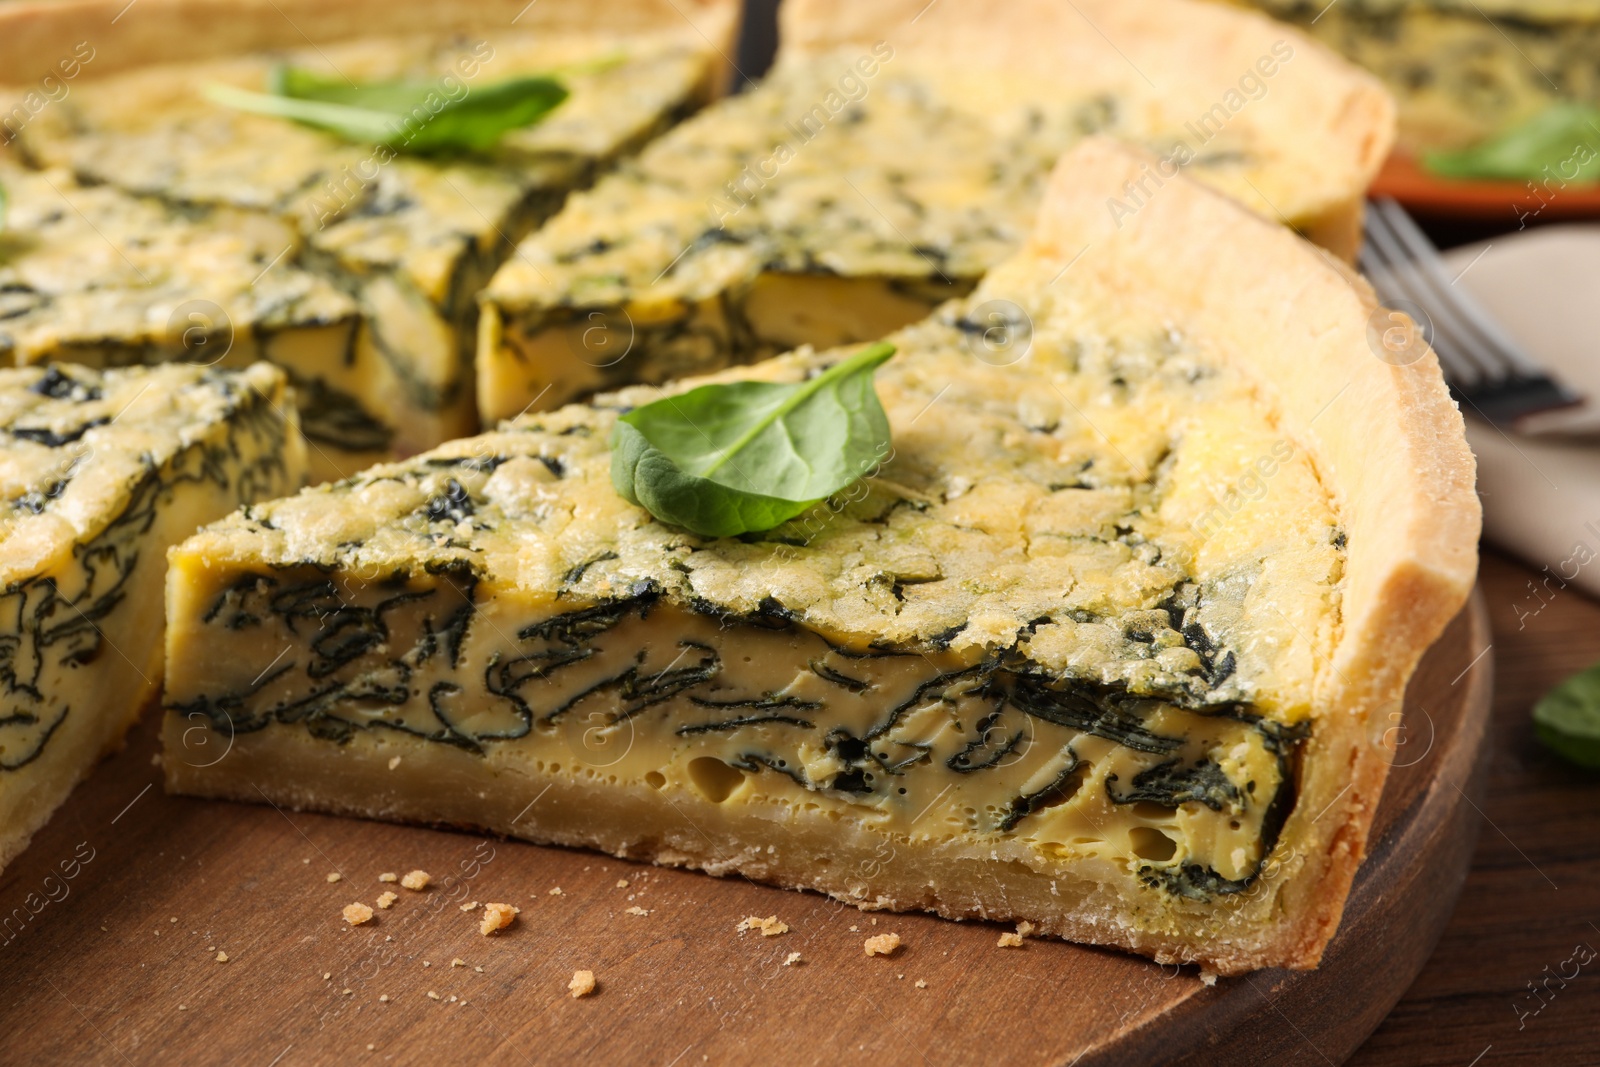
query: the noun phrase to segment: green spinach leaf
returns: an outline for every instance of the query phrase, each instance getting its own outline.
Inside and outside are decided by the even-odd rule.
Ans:
[[[1600,110],[1581,104],[1563,104],[1552,107],[1529,120],[1481,143],[1459,151],[1430,153],[1425,159],[1427,169],[1441,176],[1455,178],[1521,181],[1549,176],[1568,182],[1589,183],[1600,181]]]
[[[888,420],[873,386],[873,372],[894,354],[895,346],[880,342],[802,383],[746,382],[709,385],[647,404],[621,417],[613,433],[611,475],[618,493],[662,520],[706,536],[730,536],[772,529],[861,478],[887,457],[891,445]]]
[[[1544,696],[1534,707],[1533,714],[1536,734],[1545,745],[1568,760],[1589,768],[1600,769],[1600,663],[1571,677]]]
[[[395,81],[354,84],[298,68],[279,65],[269,76],[267,93],[257,93],[219,84],[208,87],[205,94],[213,101],[242,110],[288,119],[332,132],[352,141],[382,145],[400,151],[420,154],[456,150],[483,151],[492,147],[506,132],[539,122],[568,97],[564,84],[547,75],[518,77],[478,87],[459,86],[456,92],[447,92],[440,82]]]

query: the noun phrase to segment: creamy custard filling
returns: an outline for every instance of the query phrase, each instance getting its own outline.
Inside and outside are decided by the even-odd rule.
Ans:
[[[475,605],[476,581],[464,572],[340,587],[316,571],[278,571],[239,578],[217,595],[189,590],[184,607],[201,613],[208,662],[255,662],[264,647],[288,649],[267,675],[236,691],[196,684],[205,667],[189,667],[183,691],[202,695],[169,703],[171,712],[230,736],[290,727],[337,745],[361,731],[393,731],[482,755],[492,747],[540,772],[633,783],[739,808],[825,808],[887,834],[925,841],[990,835],[1017,838],[1050,860],[1090,861],[1158,890],[1201,901],[1246,888],[1271,849],[1294,798],[1294,753],[1308,731],[1269,721],[1245,705],[1200,703],[1059,677],[1016,653],[976,659],[941,649],[849,649],[797,624],[780,610],[740,619],[664,605],[655,592],[561,610],[564,602],[525,605],[510,597]]]

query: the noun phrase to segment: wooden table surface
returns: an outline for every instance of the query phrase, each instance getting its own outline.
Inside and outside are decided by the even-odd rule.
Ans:
[[[1493,747],[1479,841],[1473,865],[1455,913],[1429,963],[1400,1003],[1349,1063],[1358,1067],[1428,1067],[1535,1063],[1549,1067],[1600,1063],[1600,775],[1577,770],[1548,753],[1534,738],[1528,713],[1536,699],[1565,677],[1600,660],[1600,604],[1568,588],[1520,625],[1516,607],[1529,611],[1531,568],[1488,550],[1481,568],[1481,586],[1491,614],[1497,675],[1489,742]]]

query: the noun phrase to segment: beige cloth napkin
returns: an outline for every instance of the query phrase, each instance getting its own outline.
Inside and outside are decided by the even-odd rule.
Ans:
[[[1468,439],[1478,458],[1478,486],[1484,507],[1486,539],[1542,569],[1542,577],[1531,582],[1517,614],[1535,613],[1567,585],[1600,597],[1600,437],[1588,440],[1503,433],[1477,419],[1468,418]],[[1600,414],[1600,225],[1563,225],[1524,231],[1444,253],[1451,275],[1497,319],[1535,361],[1587,397]]]

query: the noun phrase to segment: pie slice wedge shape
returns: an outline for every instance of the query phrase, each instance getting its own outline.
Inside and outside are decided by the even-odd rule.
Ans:
[[[260,362],[243,373],[183,365],[98,371],[70,364],[0,370],[0,737],[0,868],[20,852],[100,755],[116,743],[156,692],[162,661],[162,598],[167,548],[241,504],[291,491],[304,481],[305,451],[282,373]]]
[[[559,208],[564,198],[701,106],[717,90],[738,17],[732,0],[544,0],[534,5],[471,4],[455,11],[430,3],[246,4],[144,0],[131,10],[109,2],[0,7],[0,77],[14,84],[0,85],[0,151],[46,173],[50,184],[20,182],[16,199],[44,214],[83,196],[139,198],[126,214],[172,216],[148,243],[171,257],[161,263],[145,252],[132,285],[113,275],[131,273],[115,254],[85,258],[107,268],[82,283],[134,303],[177,276],[188,297],[239,341],[233,362],[266,357],[286,369],[295,387],[315,481],[328,480],[477,431],[473,367],[479,292],[520,240]],[[490,151],[418,155],[222,105],[206,93],[218,86],[261,93],[279,64],[364,84],[403,80],[435,87],[406,128],[426,129],[434,110],[517,76],[555,75],[569,94],[542,124],[508,132]],[[140,329],[95,333],[98,324],[66,324],[46,305],[23,357],[104,365],[171,358],[191,328],[153,313]],[[173,252],[168,231],[208,236],[213,245],[243,233],[239,255],[224,255],[214,278],[207,255]],[[73,51],[85,24],[117,25]],[[332,291],[332,300],[301,296],[307,280]],[[63,66],[40,76],[26,73],[57,55]]]
[[[1388,769],[1382,739],[1416,661],[1462,604],[1474,580],[1479,511],[1460,417],[1424,344],[1404,367],[1382,360],[1367,343],[1372,293],[1334,257],[1200,185],[1177,177],[1132,217],[1114,220],[1104,205],[1150,158],[1103,139],[1087,140],[1054,170],[1033,236],[968,297],[889,337],[899,353],[876,372],[894,450],[871,476],[776,531],[712,540],[660,523],[613,490],[607,440],[620,412],[663,394],[646,386],[525,419],[335,485],[242,510],[177,547],[170,572],[165,764],[169,790],[382,818],[464,826],[825,892],[863,906],[1032,922],[1043,932],[1235,973],[1264,966],[1314,967],[1336,927]],[[851,353],[801,351],[721,376],[795,381]],[[1004,306],[1019,329],[999,358],[964,325],[984,305]]]
[[[569,204],[503,266],[485,292],[477,364],[478,407],[486,423],[576,400],[598,389],[676,378],[761,359],[804,344],[826,347],[875,339],[966,293],[1026,238],[1052,165],[1077,140],[1097,132],[1148,148],[1159,158],[1108,195],[1107,210],[1130,215],[1180,169],[1351,259],[1359,242],[1362,196],[1392,141],[1393,106],[1377,81],[1294,30],[1255,14],[1195,0],[953,0],[927,1],[784,0],[777,63],[759,87],[719,102],[673,131]]]

